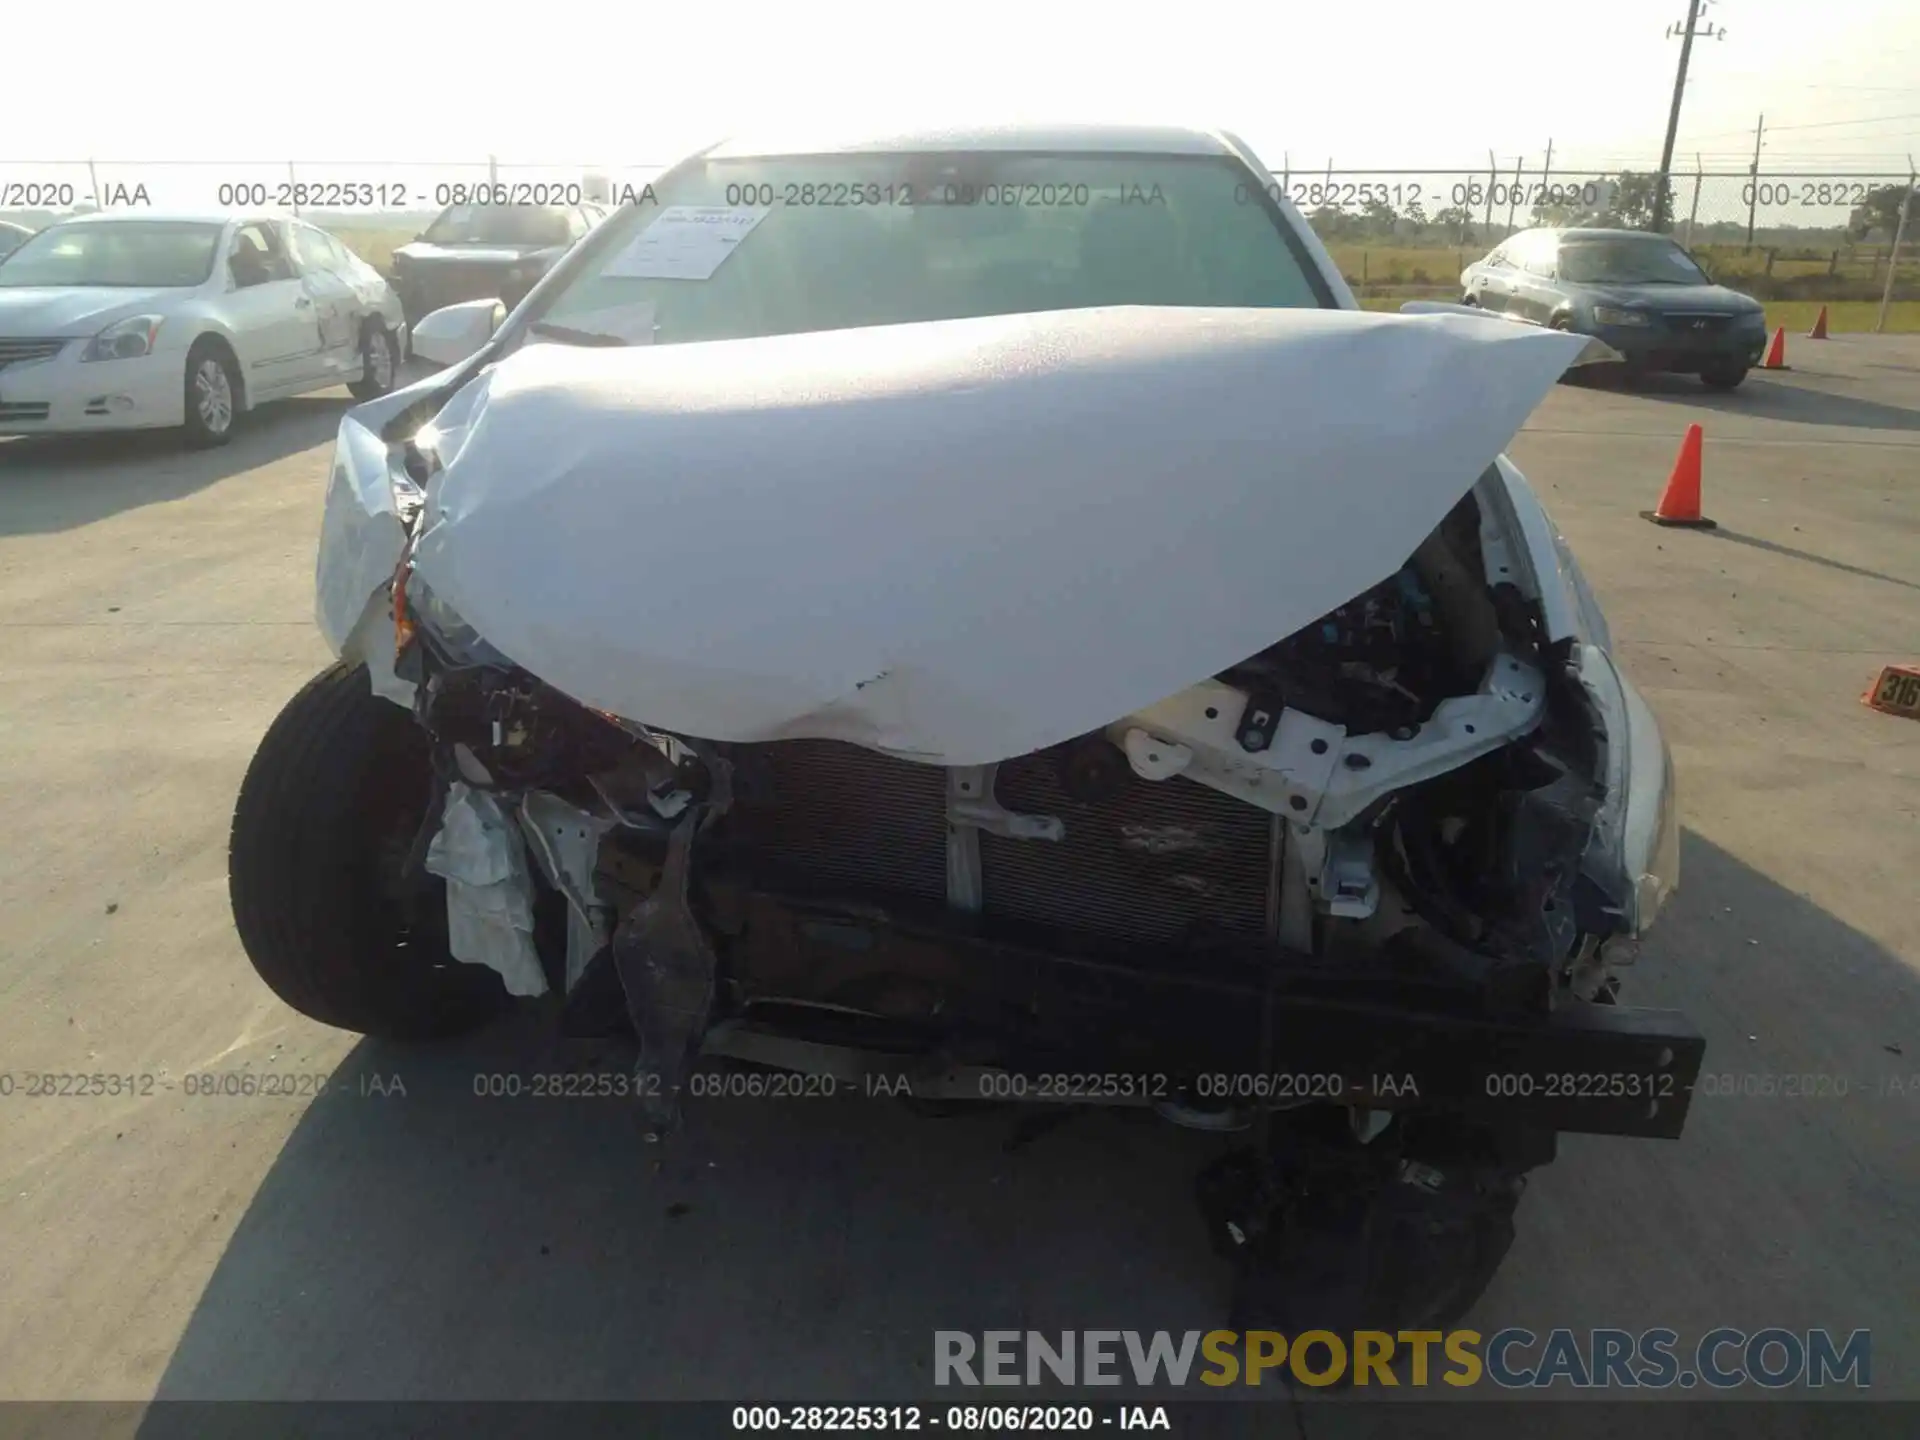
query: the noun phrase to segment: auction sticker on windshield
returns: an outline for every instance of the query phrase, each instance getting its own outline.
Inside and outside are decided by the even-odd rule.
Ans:
[[[768,209],[748,209],[720,206],[673,206],[665,208],[602,273],[608,277],[708,280],[745,237],[770,213]]]

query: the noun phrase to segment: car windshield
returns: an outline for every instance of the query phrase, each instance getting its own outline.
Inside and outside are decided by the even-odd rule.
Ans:
[[[510,205],[456,204],[443,211],[421,237],[426,242],[445,245],[475,244],[548,246],[567,243],[570,234],[564,213],[539,205]]]
[[[1335,303],[1298,238],[1266,203],[1259,179],[1227,157],[1011,154],[913,155],[879,153],[791,159],[706,160],[673,177],[602,225],[587,265],[532,315],[534,336],[579,342],[588,333],[634,343],[673,343],[1109,305],[1331,308]]]
[[[1562,279],[1582,283],[1702,285],[1712,283],[1698,265],[1675,243],[1660,236],[1595,239],[1564,238],[1559,251],[1559,274]]]
[[[69,222],[53,226],[26,240],[0,264],[0,288],[89,286],[151,288],[199,286],[210,278],[223,227],[217,222],[118,221]]]

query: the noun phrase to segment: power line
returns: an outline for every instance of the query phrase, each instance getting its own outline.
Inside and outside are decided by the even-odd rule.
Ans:
[[[1920,112],[1902,115],[1866,117],[1843,120],[1805,123],[1789,125],[1769,126],[1769,131],[1797,131],[1809,129],[1834,128],[1854,125],[1888,123],[1915,120],[1920,120]],[[1728,136],[1751,133],[1747,129],[1722,131],[1691,137],[1697,139],[1724,138]]]
[[[1819,128],[1830,128],[1860,124],[1872,124],[1916,120],[1920,120],[1920,113],[1910,113],[1905,115],[1873,117],[1860,117],[1856,119],[1806,123],[1773,127],[1780,130],[1801,130]]]

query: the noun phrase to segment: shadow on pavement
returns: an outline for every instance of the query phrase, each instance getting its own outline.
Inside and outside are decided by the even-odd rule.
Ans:
[[[1651,374],[1629,386],[1617,380],[1610,386],[1642,398],[1716,412],[1791,423],[1920,432],[1920,410],[1808,388],[1755,372],[1740,389],[1730,392],[1707,391],[1694,376]]]
[[[77,528],[129,509],[183,498],[232,476],[332,442],[341,417],[353,402],[342,391],[271,402],[240,418],[232,439],[224,446],[203,450],[188,449],[177,431],[141,431],[121,434],[29,437],[0,441],[0,535],[54,533]]]
[[[929,1394],[935,1329],[1113,1324],[1207,1330],[1225,1316],[1228,1275],[1209,1249],[1192,1195],[1192,1177],[1223,1143],[1134,1114],[1088,1113],[1034,1138],[1022,1134],[1025,1106],[945,1119],[915,1118],[896,1100],[862,1097],[692,1100],[683,1132],[649,1146],[628,1101],[481,1097],[488,1075],[530,1076],[599,1059],[616,1074],[630,1061],[621,1047],[549,1040],[531,1015],[465,1043],[426,1052],[362,1043],[296,1129],[229,1244],[155,1397],[676,1398]]]
[[[423,1051],[362,1043],[294,1129],[209,1280],[158,1387],[158,1399],[921,1399],[932,1397],[935,1330],[1210,1329],[1226,1325],[1227,1273],[1208,1248],[1191,1195],[1192,1176],[1231,1139],[1176,1130],[1146,1117],[1087,1112],[1022,1144],[1015,1110],[924,1120],[883,1099],[693,1100],[682,1133],[654,1147],[621,1100],[481,1098],[489,1074],[530,1075],[596,1060],[618,1074],[619,1048],[547,1039],[539,1015],[524,1015],[466,1043]],[[1687,1009],[1708,1036],[1708,1071],[1846,1075],[1853,1098],[1696,1098],[1686,1139],[1672,1143],[1571,1136],[1519,1211],[1520,1241],[1470,1325],[1670,1326],[1695,1337],[1715,1325],[1872,1326],[1883,1385],[1912,1374],[1919,1164],[1910,1142],[1920,1105],[1866,1092],[1920,1066],[1920,981],[1892,952],[1689,831],[1679,893],[1628,985],[1631,1002]]]
[[[1853,565],[1811,552],[1719,527],[1699,533],[1822,566],[1859,577],[1871,579],[1911,589],[1920,590],[1920,583],[1867,568]]]

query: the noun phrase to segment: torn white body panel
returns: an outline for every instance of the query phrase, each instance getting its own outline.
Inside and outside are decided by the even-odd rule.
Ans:
[[[547,879],[569,904],[565,984],[570,992],[594,954],[610,940],[610,914],[595,891],[595,866],[601,839],[615,825],[611,819],[584,811],[547,792],[533,790],[524,796],[517,811],[522,830]]]
[[[337,654],[349,663],[365,663],[372,692],[406,709],[413,709],[416,691],[414,684],[398,676],[395,670],[395,629],[390,596],[383,587],[367,598],[361,617],[338,648]]]
[[[456,781],[449,786],[441,825],[427,849],[426,868],[446,881],[450,952],[460,961],[488,966],[500,974],[508,993],[524,997],[540,996],[549,989],[533,940],[532,882],[519,831],[495,797]]]
[[[638,350],[529,347],[472,381],[455,401],[462,432],[432,484],[414,564],[427,585],[506,656],[582,702],[665,729],[726,741],[830,737],[945,766],[989,764],[1101,728],[1240,661],[1392,574],[1484,470],[1580,349],[1580,337],[1445,316],[1404,317],[1340,311],[1127,308],[1011,316]]]
[[[398,511],[388,447],[357,411],[343,419],[337,439],[332,475],[325,502],[316,568],[316,620],[323,637],[336,656],[343,653],[368,608],[370,597],[378,592],[384,606],[385,592],[405,551],[408,535]],[[391,655],[392,629],[389,617],[386,648]]]
[[[1455,769],[1533,729],[1545,707],[1546,685],[1542,672],[1510,655],[1496,656],[1476,693],[1444,699],[1415,736],[1402,740],[1378,733],[1351,737],[1345,728],[1290,708],[1280,713],[1271,746],[1250,754],[1237,737],[1250,700],[1244,693],[1217,681],[1202,682],[1107,727],[1141,778],[1158,781],[1179,774],[1290,820],[1298,827],[1331,830],[1346,825],[1387,794]]]

